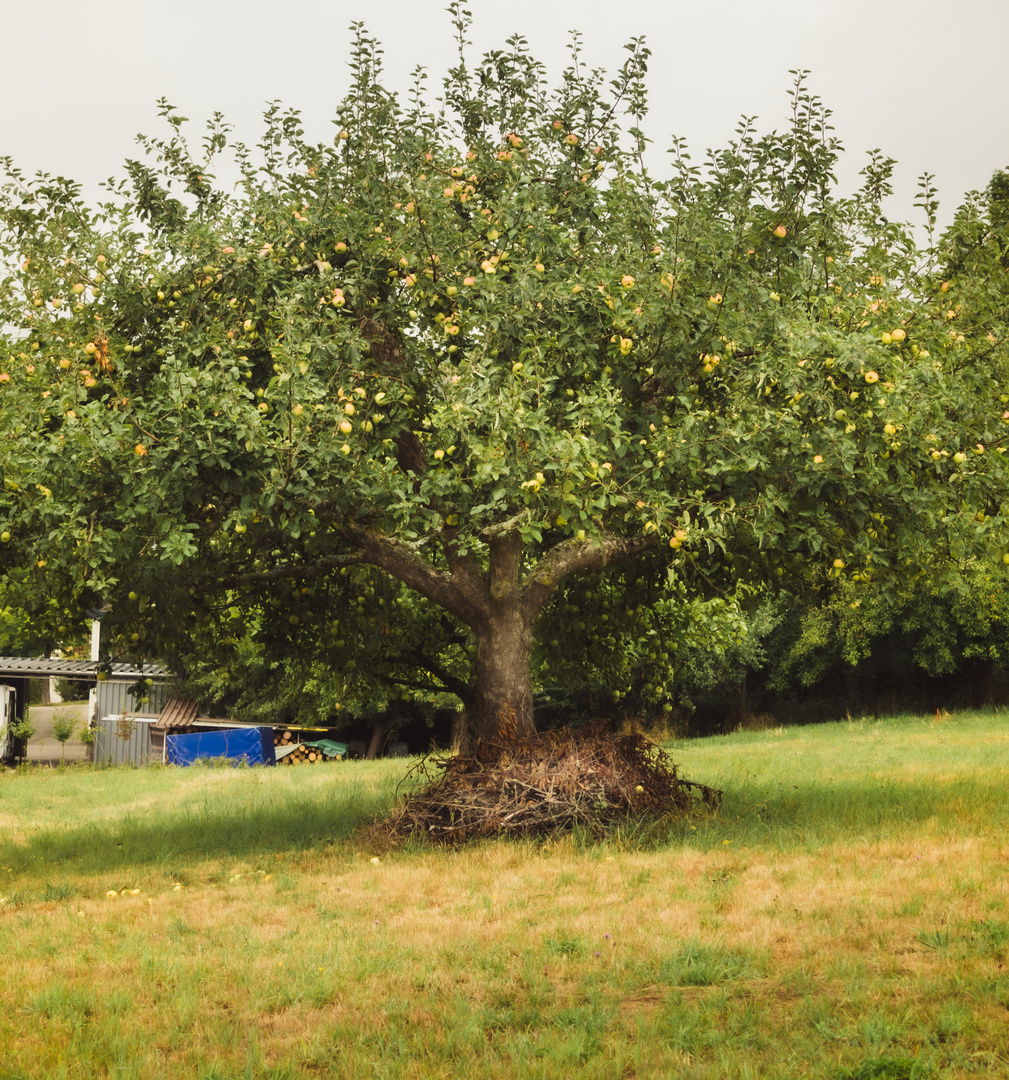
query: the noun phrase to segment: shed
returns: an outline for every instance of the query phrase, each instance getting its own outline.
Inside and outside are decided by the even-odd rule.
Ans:
[[[225,718],[197,717],[197,703],[179,696],[167,697],[167,684],[155,682],[150,689],[151,700],[145,705],[136,706],[134,699],[128,695],[121,699],[110,696],[107,701],[118,705],[118,711],[98,713],[95,761],[140,765],[149,761],[162,762],[167,760],[167,735],[225,732],[237,729],[265,730],[262,725]]]
[[[91,715],[98,717],[135,711],[138,704],[127,689],[143,677],[152,680],[147,708],[159,710],[165,698],[168,680],[172,677],[168,669],[158,664],[135,664],[119,662],[104,666],[108,676],[103,680],[98,679],[99,662],[95,660],[76,660],[59,657],[35,658],[0,656],[0,683],[12,686],[15,691],[15,718],[23,719],[29,695],[29,681],[35,679],[63,678],[85,682],[91,686],[93,695]]]

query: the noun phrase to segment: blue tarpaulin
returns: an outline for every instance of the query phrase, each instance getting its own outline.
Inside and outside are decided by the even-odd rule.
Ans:
[[[269,727],[227,729],[190,734],[166,736],[166,759],[169,764],[190,765],[200,758],[222,758],[246,761],[248,765],[276,765],[273,738],[273,730]]]

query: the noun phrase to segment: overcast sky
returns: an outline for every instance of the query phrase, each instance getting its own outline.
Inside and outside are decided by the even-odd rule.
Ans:
[[[573,5],[546,0],[471,0],[474,50],[497,48],[518,31],[554,73],[562,68],[570,29],[582,31],[587,61],[614,71],[623,61],[622,43],[644,34],[651,48],[649,133],[660,147],[674,134],[686,137],[698,163],[708,147],[725,145],[742,114],[758,115],[760,132],[786,125],[789,68],[811,69],[810,88],[833,110],[835,127],[848,152],[842,186],[852,188],[867,150],[878,147],[899,161],[891,217],[912,218],[917,177],[925,170],[935,173],[945,222],[966,190],[984,187],[994,169],[1009,166],[1009,129],[1002,114],[1009,99],[1009,0],[723,0],[718,4],[684,0],[587,0]],[[89,0],[0,0],[1,88],[0,154],[10,154],[24,171],[44,170],[74,177],[97,195],[98,180],[120,172],[123,158],[136,155],[135,135],[161,132],[154,102],[164,96],[196,122],[222,110],[246,142],[256,142],[264,103],[277,99],[304,112],[309,135],[328,140],[334,106],[347,89],[348,25],[359,19],[384,43],[389,88],[405,89],[414,66],[425,65],[435,85],[454,56],[446,0],[300,0],[291,4],[261,0]]]

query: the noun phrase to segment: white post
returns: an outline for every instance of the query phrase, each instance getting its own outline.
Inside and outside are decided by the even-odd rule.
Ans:
[[[91,646],[91,661],[98,662],[100,655],[100,634],[101,624],[100,619],[92,619]],[[88,710],[89,724],[93,727],[97,722],[97,694],[96,687],[92,686],[89,691],[89,706]]]

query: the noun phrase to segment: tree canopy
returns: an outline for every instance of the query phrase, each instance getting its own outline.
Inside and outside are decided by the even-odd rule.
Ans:
[[[378,43],[355,25],[349,93],[337,109],[331,142],[306,141],[298,114],[271,105],[259,145],[243,146],[218,115],[194,143],[186,119],[162,102],[167,136],[149,139],[100,207],[88,208],[73,181],[23,173],[8,159],[0,206],[0,247],[9,264],[1,286],[0,414],[4,428],[0,561],[9,597],[59,638],[100,604],[133,652],[228,670],[251,647],[297,664],[322,657],[345,684],[453,694],[465,704],[470,739],[532,730],[530,656],[536,646],[572,684],[588,664],[644,662],[691,624],[689,607],[759,578],[858,594],[1005,550],[1005,200],[998,184],[968,200],[941,241],[928,177],[921,182],[928,242],[882,215],[893,162],[873,151],[854,196],[836,193],[837,143],[825,108],[796,72],[788,127],[762,136],[744,119],[733,142],[698,168],[675,141],[661,176],[646,165],[646,44],[634,40],[609,84],[584,66],[577,47],[555,88],[521,37],[474,62],[467,57],[466,14],[454,7],[461,58],[430,105],[422,72],[406,101],[383,89]],[[623,566],[619,610],[600,611],[592,576]]]

